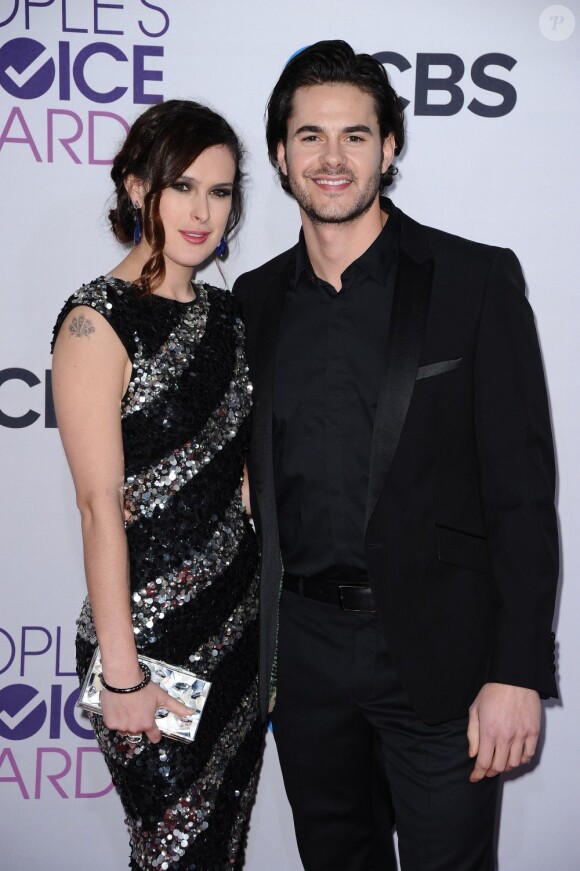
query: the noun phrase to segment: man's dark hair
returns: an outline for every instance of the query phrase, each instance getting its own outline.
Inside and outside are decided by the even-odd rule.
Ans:
[[[378,60],[367,54],[356,54],[349,44],[341,40],[328,40],[318,42],[302,50],[287,63],[269,98],[266,110],[266,137],[270,162],[277,169],[282,187],[289,192],[288,178],[280,169],[277,159],[277,149],[279,142],[287,143],[288,120],[292,112],[293,97],[297,89],[316,85],[340,83],[354,85],[374,98],[382,141],[393,132],[395,144],[395,155],[399,155],[403,147],[405,138],[403,109],[400,99],[391,85],[384,67]],[[381,189],[391,184],[398,169],[391,165],[381,177]]]

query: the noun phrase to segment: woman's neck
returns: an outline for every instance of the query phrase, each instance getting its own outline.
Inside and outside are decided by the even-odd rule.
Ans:
[[[162,282],[152,291],[155,295],[181,302],[191,301],[195,296],[191,283],[193,272],[189,267],[183,267],[170,263],[165,260],[165,274]],[[137,246],[131,249],[127,255],[108,275],[133,283],[140,278],[144,266],[150,257],[151,249],[142,242]]]

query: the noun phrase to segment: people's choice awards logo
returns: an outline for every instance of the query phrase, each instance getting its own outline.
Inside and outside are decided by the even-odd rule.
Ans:
[[[551,5],[542,12],[539,19],[539,28],[543,36],[548,39],[554,41],[562,41],[567,39],[571,36],[575,29],[575,17],[572,11],[568,7],[561,5]]]
[[[33,39],[21,37],[11,40],[0,48],[0,85],[8,93],[14,97],[27,100],[36,98],[46,93],[54,81],[56,69],[54,61],[42,44]]]
[[[105,795],[113,788],[87,720],[76,706],[79,690],[77,678],[73,668],[63,668],[63,643],[61,627],[23,626],[16,632],[0,627],[0,674],[2,682],[0,689],[0,796],[42,799],[46,793],[66,798],[96,798]],[[83,741],[82,746],[72,747],[71,740]],[[46,668],[53,677],[46,680]],[[36,664],[43,666],[40,675]]]
[[[3,104],[0,110],[0,157],[9,157],[16,148],[24,150],[38,163],[66,162],[110,165],[111,142],[116,142],[128,126],[124,117],[108,107],[123,99],[143,106],[163,101],[164,46],[160,42],[171,26],[169,15],[162,6],[145,0],[124,5],[117,3],[57,3],[53,0],[33,3],[29,0],[1,0],[0,12],[0,92],[27,103],[47,97],[53,104],[43,108]],[[135,40],[127,36],[136,29],[139,34]]]

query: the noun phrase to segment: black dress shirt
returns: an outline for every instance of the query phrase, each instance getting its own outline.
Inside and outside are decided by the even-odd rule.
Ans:
[[[274,378],[273,419],[274,467],[281,547],[285,571],[305,578],[322,572],[340,579],[365,580],[364,529],[372,434],[380,379],[386,361],[387,333],[395,279],[399,230],[395,212],[370,247],[343,272],[340,292],[313,274],[302,232],[298,246],[295,275],[286,295],[278,339]]]

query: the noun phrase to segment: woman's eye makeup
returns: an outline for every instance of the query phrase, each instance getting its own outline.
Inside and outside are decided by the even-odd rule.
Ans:
[[[228,186],[224,187],[213,188],[210,192],[210,194],[218,198],[226,198],[232,196],[232,188]],[[171,185],[171,188],[177,191],[186,193],[193,189],[190,182],[186,180],[178,180]]]

